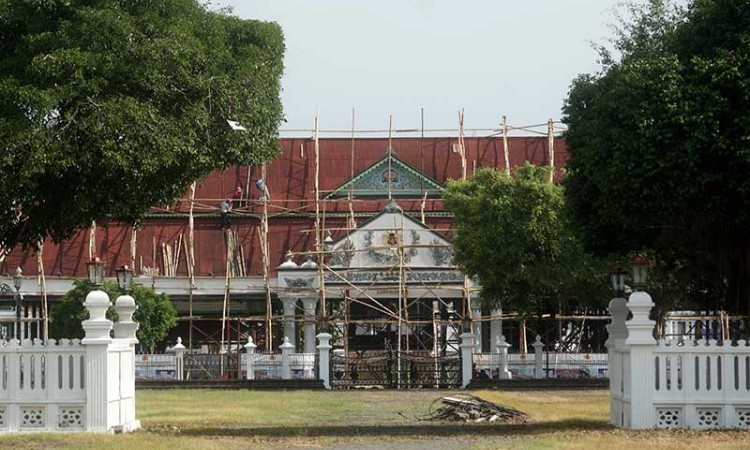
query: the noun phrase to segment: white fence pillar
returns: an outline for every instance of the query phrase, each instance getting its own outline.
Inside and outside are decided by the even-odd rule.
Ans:
[[[93,290],[87,296],[84,305],[89,312],[90,318],[82,322],[85,335],[81,342],[85,347],[85,359],[86,413],[85,418],[87,431],[105,432],[109,431],[108,388],[110,383],[118,383],[119,379],[110,379],[118,374],[110,373],[108,365],[108,348],[112,341],[110,334],[114,324],[105,317],[110,301],[108,296],[103,290]]]
[[[286,295],[280,295],[283,305],[283,331],[284,335],[292,344],[296,350],[296,304],[299,299],[295,296],[291,297]]]
[[[538,336],[537,334],[535,342],[531,345],[534,349],[535,359],[535,378],[540,379],[544,378],[543,361],[543,355],[544,345],[539,334]]]
[[[475,344],[474,341],[475,336],[471,333],[465,332],[460,335],[461,342],[459,346],[461,351],[462,371],[462,387],[465,388],[471,381],[473,374],[473,364],[473,353]]]
[[[294,349],[294,345],[291,344],[288,337],[285,337],[283,344],[279,346],[282,352],[282,371],[281,375],[282,379],[287,380],[291,379],[291,354]]]
[[[316,325],[316,320],[315,316],[318,299],[317,297],[303,297],[302,300],[304,312],[304,353],[314,353],[316,347],[315,343]]]
[[[653,402],[654,386],[653,382],[655,368],[653,356],[653,349],[656,344],[653,334],[655,322],[649,318],[649,314],[654,304],[649,294],[638,290],[630,295],[627,305],[632,314],[632,318],[626,322],[628,334],[625,344],[629,347],[630,353],[629,373],[624,374],[630,379],[630,427],[634,429],[654,428],[654,419]]]
[[[498,369],[499,379],[512,379],[512,375],[508,369],[508,351],[510,344],[506,342],[504,335],[500,335],[497,339],[496,346],[496,350],[499,355],[499,365]]]
[[[137,308],[135,301],[130,295],[120,295],[115,302],[115,309],[118,315],[118,321],[113,325],[116,348],[110,347],[109,352],[110,361],[115,358],[119,361],[118,373],[109,377],[110,381],[115,383],[116,388],[109,386],[110,391],[120,391],[114,396],[118,401],[113,398],[109,399],[110,412],[114,404],[119,404],[119,410],[116,417],[110,419],[110,425],[116,425],[121,431],[130,431],[140,428],[140,422],[136,420],[135,410],[135,346],[138,342],[137,336],[138,324],[132,320],[133,315]]]
[[[623,359],[621,351],[617,351],[617,346],[622,347],[628,335],[626,325],[626,321],[628,313],[627,302],[625,298],[615,298],[610,301],[608,309],[612,318],[611,323],[607,325],[608,338],[605,344],[608,354],[608,373],[610,381],[609,385],[610,391],[610,424],[617,426],[622,426],[623,418],[623,391],[624,387],[623,382]]]
[[[175,372],[176,380],[180,381],[184,379],[184,354],[186,347],[182,343],[182,338],[177,336],[177,342],[170,350],[175,353]]]
[[[248,337],[248,343],[244,346],[246,350],[246,359],[245,363],[246,379],[249,380],[255,380],[254,365],[254,354],[257,346],[254,343],[252,337]]]
[[[319,343],[317,347],[318,351],[318,376],[323,382],[325,389],[331,389],[330,380],[330,353],[332,346],[330,345],[331,335],[327,333],[321,333],[316,336]]]

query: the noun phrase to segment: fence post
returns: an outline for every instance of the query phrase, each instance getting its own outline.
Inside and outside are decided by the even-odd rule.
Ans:
[[[109,431],[110,425],[108,406],[109,383],[119,384],[118,374],[113,374],[108,371],[108,353],[111,342],[110,332],[114,324],[106,318],[106,312],[110,305],[110,299],[104,291],[96,289],[90,292],[86,297],[84,307],[88,310],[90,318],[81,322],[85,336],[80,343],[85,346],[86,419],[86,431],[93,431],[104,432]]]
[[[246,350],[246,362],[245,367],[247,380],[255,380],[254,371],[254,362],[253,360],[256,347],[251,336],[248,336],[248,343],[244,346]]]
[[[173,346],[171,350],[175,353],[175,370],[176,380],[180,381],[184,380],[184,354],[186,347],[182,343],[181,337],[177,337],[177,343]]]
[[[624,375],[630,378],[630,427],[634,429],[645,429],[654,427],[654,414],[652,403],[655,375],[654,370],[653,349],[656,343],[653,334],[655,321],[649,319],[649,314],[654,304],[649,294],[642,291],[636,291],[630,295],[627,305],[632,314],[632,318],[626,322],[628,336],[624,343],[630,348],[630,371]]]
[[[499,379],[512,379],[512,376],[508,369],[508,349],[510,346],[510,344],[506,342],[504,335],[500,335],[497,339],[496,346],[497,353],[499,353],[500,361],[499,359],[498,376]]]
[[[626,321],[628,313],[627,302],[625,298],[615,298],[610,301],[608,309],[612,318],[611,323],[607,326],[608,338],[605,344],[608,354],[608,373],[610,381],[610,424],[617,426],[623,426],[621,395],[623,394],[623,360],[622,353],[617,350],[617,346],[622,344],[629,334],[626,327]]]
[[[460,335],[461,342],[459,346],[461,351],[462,371],[462,387],[465,388],[471,382],[473,375],[473,360],[474,340],[475,336],[469,332],[465,332]]]
[[[139,342],[136,335],[139,325],[131,319],[137,308],[134,298],[129,295],[120,295],[115,302],[115,309],[118,314],[118,322],[113,324],[114,338],[120,342],[128,342],[127,348],[120,347],[119,354],[119,400],[119,418],[118,425],[122,427],[122,431],[129,431],[140,428],[140,422],[136,420],[135,409],[135,344]],[[110,398],[110,409],[112,406],[112,399]]]
[[[330,352],[332,348],[330,341],[332,337],[329,333],[320,333],[316,336],[319,343],[317,347],[319,355],[318,360],[319,365],[318,370],[319,377],[323,382],[325,389],[331,389],[330,380]]]
[[[282,352],[282,371],[281,375],[282,379],[287,380],[291,379],[291,369],[290,365],[291,353],[294,349],[294,345],[289,342],[289,338],[285,336],[283,344],[279,346]]]
[[[535,357],[535,378],[540,379],[544,378],[543,363],[543,353],[544,345],[539,334],[538,336],[537,334],[535,342],[531,345],[534,349]]]

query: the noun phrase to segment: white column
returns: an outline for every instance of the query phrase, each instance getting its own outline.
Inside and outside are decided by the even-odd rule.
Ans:
[[[535,342],[531,345],[534,349],[535,357],[535,378],[540,379],[544,378],[543,361],[543,353],[544,345],[539,334],[538,336],[537,334]]]
[[[315,297],[303,297],[302,300],[304,311],[304,353],[315,353],[316,343],[315,344],[316,326],[316,307],[319,299]]]
[[[473,353],[475,346],[474,340],[475,336],[471,333],[465,332],[460,335],[461,342],[459,346],[461,351],[462,369],[462,387],[465,388],[471,380],[473,375],[472,373]]]
[[[177,342],[171,349],[175,354],[175,372],[176,380],[180,381],[184,379],[184,354],[186,347],[182,343],[182,338],[178,336]]]
[[[331,389],[330,380],[330,353],[332,346],[329,344],[332,337],[329,333],[321,333],[316,336],[319,342],[317,348],[319,353],[318,358],[318,364],[319,362],[318,370],[319,378],[323,381],[325,389]]]
[[[653,334],[655,322],[649,318],[649,314],[654,305],[650,295],[645,292],[637,291],[630,295],[627,305],[632,314],[632,318],[626,322],[628,334],[625,344],[630,347],[630,363],[629,372],[624,375],[630,378],[630,397],[631,401],[630,410],[630,427],[634,429],[646,429],[655,427],[652,401],[654,390],[654,369],[653,348],[656,344]]]
[[[490,339],[492,343],[497,343],[498,339],[503,335],[502,328],[502,319],[499,318],[502,317],[502,308],[496,308],[492,310],[491,315],[493,318],[490,322]]]
[[[135,395],[135,346],[138,342],[137,336],[138,324],[131,319],[137,308],[134,298],[128,295],[120,295],[115,302],[115,309],[118,314],[118,322],[113,325],[115,341],[119,344],[128,343],[124,349],[121,345],[119,352],[119,379],[117,385],[119,389],[119,420],[117,424],[124,431],[130,431],[140,428],[140,421],[136,420]]]
[[[618,346],[622,346],[629,333],[625,325],[628,313],[627,302],[625,298],[613,298],[609,304],[609,311],[612,318],[611,323],[607,326],[608,338],[605,344],[608,354],[608,370],[610,381],[610,424],[617,426],[622,426],[621,399],[623,388],[623,372],[622,353],[616,350]]]
[[[285,336],[283,344],[279,346],[282,352],[282,374],[281,372],[282,379],[287,380],[291,379],[291,354],[294,350],[294,346],[289,342],[289,338]]]
[[[482,319],[481,307],[474,306],[472,309],[472,332],[475,337],[475,344],[476,352],[481,353],[482,351],[482,322],[478,319]],[[491,348],[490,351],[491,354]]]
[[[87,431],[93,431],[104,432],[109,431],[108,420],[108,383],[119,383],[118,379],[110,380],[112,374],[108,370],[108,348],[111,342],[110,333],[114,324],[105,317],[110,301],[108,296],[103,290],[94,290],[87,295],[84,305],[89,312],[90,318],[82,322],[85,336],[80,343],[86,347],[85,361],[86,411],[85,419]]]
[[[504,335],[500,335],[496,342],[496,350],[499,355],[499,368],[498,366],[499,379],[512,379],[512,376],[508,369],[508,349],[510,346],[510,344],[506,342]]]
[[[249,380],[254,380],[254,355],[256,347],[251,336],[248,336],[248,343],[244,346],[246,350],[246,365],[245,363],[246,379]]]
[[[289,339],[288,340],[296,351],[296,321],[295,323],[297,297],[281,296],[281,299],[283,303],[283,311],[284,327],[283,331],[284,337]]]

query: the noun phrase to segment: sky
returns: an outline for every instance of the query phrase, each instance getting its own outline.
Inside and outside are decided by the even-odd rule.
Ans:
[[[281,136],[292,135],[291,130],[312,129],[317,110],[322,130],[351,130],[353,110],[356,129],[364,130],[388,130],[391,115],[394,129],[417,129],[421,128],[423,108],[425,129],[457,129],[458,111],[463,109],[466,135],[486,135],[490,132],[472,129],[497,128],[505,114],[510,126],[520,127],[560,119],[562,106],[572,81],[577,75],[597,71],[597,54],[591,43],[605,43],[616,20],[614,12],[620,0],[251,0],[222,0],[213,2],[214,7],[231,6],[235,15],[245,18],[278,22],[283,29],[286,43],[285,73],[282,79],[282,98],[287,122],[281,125]],[[436,132],[442,135],[452,135],[456,132]]]

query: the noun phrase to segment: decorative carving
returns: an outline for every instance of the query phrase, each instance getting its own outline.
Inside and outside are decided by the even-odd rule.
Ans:
[[[430,243],[434,246],[431,247],[431,251],[435,265],[437,266],[450,265],[452,261],[452,247],[448,246],[438,246],[442,243],[437,239],[433,239]]]
[[[736,408],[737,426],[739,428],[746,429],[750,429],[750,409],[744,409]]]
[[[390,263],[394,263],[398,261],[398,257],[395,251],[391,250],[379,250],[369,249],[366,254],[375,262],[379,264]],[[368,231],[364,237],[365,244],[369,248],[373,246],[373,240],[374,234],[372,231]]]
[[[44,428],[45,426],[44,420],[45,414],[44,408],[28,408],[30,409],[23,408],[21,411],[21,427],[30,428]]]
[[[397,230],[389,230],[382,234],[382,246],[390,248],[386,250],[369,249],[366,254],[374,261],[379,264],[393,264],[398,262],[399,255],[398,251],[403,251],[404,262],[407,263],[411,262],[412,258],[418,255],[418,248],[413,248],[403,249],[403,240]],[[368,248],[373,246],[374,232],[368,231],[364,237],[365,244]],[[412,229],[410,233],[411,239],[411,244],[416,245],[420,244],[420,235]]]
[[[717,428],[720,424],[721,410],[717,408],[697,408],[698,424],[699,428]]]
[[[83,408],[69,408],[60,408],[58,415],[58,428],[83,428]]]
[[[296,288],[305,288],[312,287],[315,278],[288,278],[284,278],[287,287]]]
[[[333,252],[329,263],[331,266],[350,267],[352,261],[355,254],[356,248],[354,244],[351,240],[347,238],[341,246],[337,250]]]
[[[347,194],[351,191],[356,197],[381,197],[387,194],[389,185],[392,195],[420,194],[426,191],[433,195],[438,193],[442,190],[442,186],[434,180],[422,174],[393,155],[388,155],[347,182],[339,186],[332,192],[325,196],[325,198],[335,198]]]
[[[657,428],[676,428],[680,427],[682,410],[679,408],[657,408]]]
[[[338,276],[330,274],[325,277],[326,283],[342,283],[340,276],[350,282],[398,281],[398,273],[383,271],[366,271],[362,272],[358,271],[356,272],[337,272]],[[407,282],[463,282],[463,274],[459,271],[450,270],[452,271],[409,271],[405,274]]]
[[[0,296],[14,296],[15,294],[15,290],[9,285],[5,283],[0,283]]]

